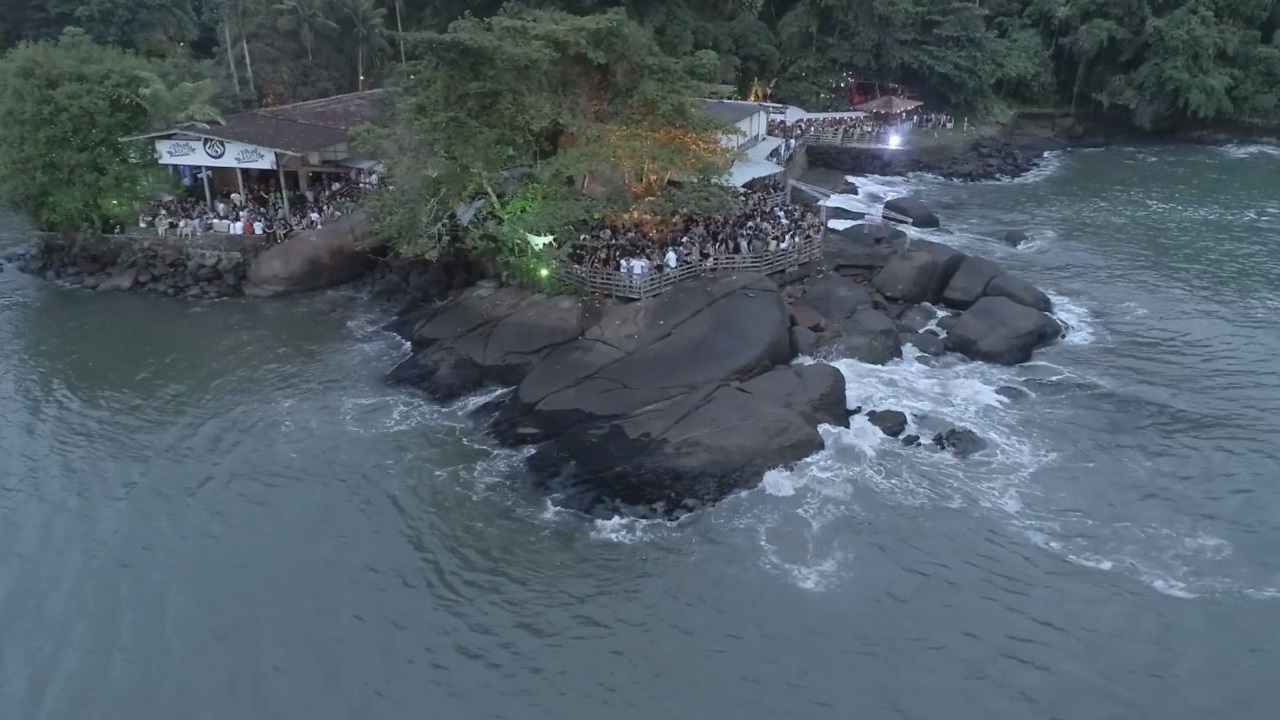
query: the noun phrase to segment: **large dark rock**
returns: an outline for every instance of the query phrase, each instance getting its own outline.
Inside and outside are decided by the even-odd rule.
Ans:
[[[969,308],[983,296],[990,281],[1003,272],[996,264],[983,258],[967,257],[961,263],[943,292],[941,298],[942,303],[949,307],[962,310]]]
[[[922,201],[911,197],[901,197],[888,200],[885,204],[884,209],[910,219],[912,226],[923,228],[937,228],[941,225],[937,214],[926,204]]]
[[[1049,344],[1060,336],[1061,328],[1055,320],[1041,312],[1003,297],[982,297],[947,330],[946,345],[948,350],[961,353],[972,359],[1001,364],[1011,365],[1029,361],[1034,350]]]
[[[905,333],[900,337],[904,345],[911,345],[921,352],[931,356],[939,356],[945,354],[946,350],[946,345],[942,338],[931,333],[918,332],[916,333]]]
[[[126,268],[117,270],[110,275],[107,279],[95,285],[96,289],[101,292],[112,291],[127,291],[133,289],[136,285],[139,273],[138,269],[134,268]]]
[[[538,480],[556,495],[557,505],[605,517],[618,513],[647,517],[677,517],[697,507],[758,484],[767,470],[795,463],[823,448],[822,437],[807,418],[767,397],[730,385],[714,384],[613,420],[600,420],[579,424],[541,447],[528,458],[528,466]]]
[[[1052,302],[1046,295],[1027,281],[1007,273],[1002,273],[991,280],[984,291],[986,296],[1004,297],[1019,303],[1043,312],[1052,312]]]
[[[898,438],[907,428],[907,418],[904,413],[894,410],[886,410],[884,411],[872,411],[867,414],[867,420],[882,431],[887,437]]]
[[[961,428],[954,428],[942,433],[937,434],[933,439],[934,445],[941,449],[948,450],[960,457],[967,457],[985,450],[989,444],[972,430]]]
[[[799,414],[812,424],[846,425],[848,416],[844,376],[833,366],[823,363],[783,366],[741,384],[742,389],[772,404],[789,409]]]
[[[318,229],[300,232],[285,242],[270,248],[258,255],[250,265],[245,293],[256,296],[272,296],[310,291],[341,285],[356,279],[373,267],[375,260],[363,247],[368,231],[368,219],[363,213],[356,213],[341,218]]]
[[[924,252],[933,256],[939,262],[939,268],[934,287],[930,294],[929,302],[936,302],[940,300],[945,289],[953,278],[963,262],[968,256],[962,252],[948,245],[928,240],[916,239],[910,243],[910,250]]]
[[[818,336],[812,331],[806,328],[797,326],[793,326],[790,330],[793,355],[799,356],[804,355],[810,355],[816,348],[818,344]]]
[[[828,273],[808,284],[804,298],[805,304],[832,323],[836,323],[849,317],[859,310],[871,307],[872,303],[871,293],[866,287],[836,273]]]
[[[1003,241],[1008,245],[1015,248],[1020,246],[1029,240],[1029,236],[1025,231],[1019,230],[1007,230],[1003,236]]]
[[[930,325],[937,318],[937,311],[929,306],[925,305],[916,305],[905,308],[896,318],[897,324],[901,332],[908,333],[920,332]]]
[[[902,357],[901,344],[896,325],[892,319],[881,311],[868,308],[861,310],[841,324],[842,335],[828,346],[830,352],[838,358],[852,358],[868,364],[882,365]]]
[[[887,299],[907,303],[919,303],[931,300],[942,265],[930,252],[911,250],[894,256],[888,263],[874,278],[872,286]]]
[[[777,287],[764,276],[743,273],[685,283],[653,299],[614,308],[576,340],[558,346],[531,370],[520,384],[510,407],[495,423],[494,432],[510,442],[532,442],[584,422],[619,417],[648,406],[685,395],[710,383],[749,379],[791,359],[789,314]]]
[[[546,296],[512,288],[474,287],[444,306],[426,308],[410,313],[394,324],[394,329],[407,334],[418,352],[390,375],[391,381],[417,386],[438,400],[454,399],[489,384],[513,384],[521,381],[536,364],[555,349],[577,339],[581,335],[585,323],[582,305],[578,299],[565,296]]]

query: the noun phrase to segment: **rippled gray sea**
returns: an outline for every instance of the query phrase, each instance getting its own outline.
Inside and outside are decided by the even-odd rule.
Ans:
[[[912,187],[939,206],[952,243],[1000,261],[1050,291],[1073,331],[1067,341],[1014,370],[949,361],[930,368],[911,358],[883,369],[844,361],[851,404],[908,410],[918,431],[965,423],[993,440],[993,452],[964,462],[901,447],[865,424],[826,433],[829,449],[792,470],[771,472],[763,486],[682,523],[589,522],[551,508],[518,481],[519,456],[493,448],[463,417],[470,402],[442,409],[380,382],[406,348],[376,328],[384,318],[367,301],[343,292],[289,300],[203,303],[64,290],[10,271],[0,274],[0,718],[19,720],[110,718],[467,718],[648,720],[654,718],[1185,719],[1274,717],[1280,702],[1280,381],[1280,157],[1261,148],[1143,148],[1064,154],[1022,181],[962,186],[929,179],[862,181],[871,194]],[[1029,228],[1035,242],[1015,251],[993,240],[1006,227]],[[7,216],[0,238],[19,229]]]

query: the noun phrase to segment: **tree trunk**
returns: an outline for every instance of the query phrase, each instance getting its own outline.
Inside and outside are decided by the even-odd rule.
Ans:
[[[401,16],[401,0],[395,0],[395,7],[399,48],[402,65],[406,63],[405,51],[403,37],[403,30]]]
[[[231,31],[229,23],[224,23],[225,49],[229,65],[234,88],[236,95],[237,103],[241,102],[241,88],[239,78],[239,74],[236,66],[232,48]]]
[[[362,41],[358,46],[358,91],[364,91],[363,55],[364,45]]]
[[[242,36],[242,47],[246,65],[246,72],[251,93],[254,97],[255,106],[257,102],[256,86],[254,80],[251,61],[247,43],[247,36]]]

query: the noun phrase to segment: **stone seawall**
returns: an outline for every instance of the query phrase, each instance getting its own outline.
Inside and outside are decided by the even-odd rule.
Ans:
[[[263,247],[263,240],[224,236],[208,236],[192,239],[123,236],[69,235],[36,233],[28,250],[11,259],[18,270],[69,286],[100,291],[143,290],[174,297],[212,299],[242,295],[250,262]]]

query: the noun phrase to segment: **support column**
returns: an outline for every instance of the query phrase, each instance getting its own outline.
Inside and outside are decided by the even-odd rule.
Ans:
[[[278,153],[276,159],[278,175],[286,219],[291,218],[290,206],[284,171]]]
[[[237,166],[236,170],[239,193],[244,200],[244,201],[247,206],[248,200],[245,190],[242,168],[238,167]]]
[[[214,210],[211,196],[210,182],[209,179],[210,171],[208,167],[202,167],[202,177],[207,206],[210,211]]]

